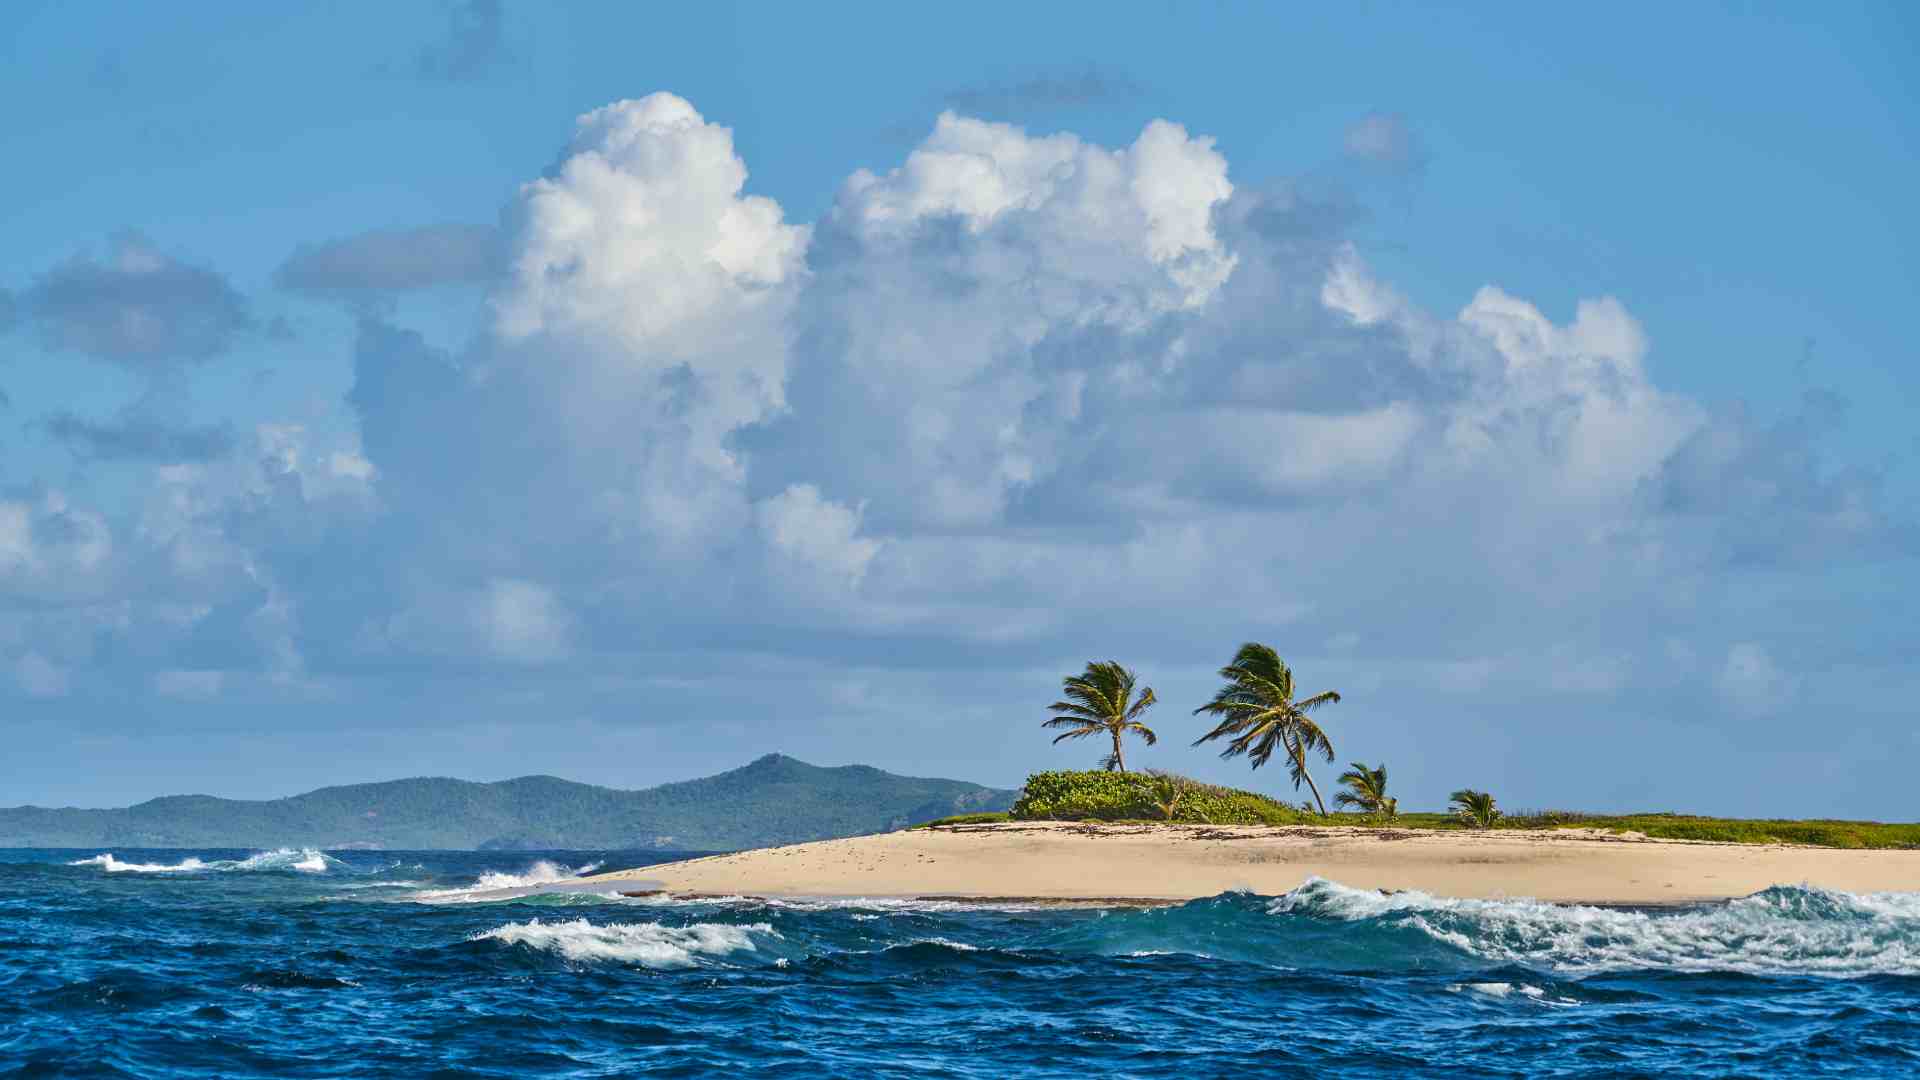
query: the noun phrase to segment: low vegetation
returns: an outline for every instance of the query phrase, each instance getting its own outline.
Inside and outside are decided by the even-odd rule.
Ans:
[[[947,826],[979,825],[1007,822],[1013,820],[1009,813],[1003,811],[955,815],[909,826],[909,831]]]
[[[1447,813],[1402,813],[1387,791],[1387,767],[1352,761],[1333,800],[1341,812],[1329,813],[1308,765],[1312,757],[1335,761],[1332,739],[1311,714],[1342,699],[1336,690],[1298,697],[1293,672],[1269,645],[1248,641],[1219,673],[1224,683],[1211,700],[1193,711],[1210,717],[1213,724],[1193,745],[1220,741],[1224,758],[1244,758],[1257,770],[1276,757],[1285,762],[1296,793],[1304,785],[1313,798],[1297,807],[1256,793],[1208,784],[1163,771],[1127,772],[1122,754],[1124,737],[1132,735],[1151,747],[1158,741],[1140,718],[1157,701],[1150,687],[1138,690],[1135,673],[1114,661],[1088,663],[1084,673],[1063,679],[1064,695],[1042,726],[1061,732],[1054,741],[1094,737],[1112,743],[1099,772],[1059,771],[1034,774],[1008,814],[965,814],[928,824],[974,824],[1002,820],[1069,820],[1294,825],[1318,821],[1330,824],[1434,830],[1489,830],[1590,828],[1662,839],[1793,844],[1825,847],[1920,849],[1920,824],[1811,820],[1742,820],[1675,814],[1598,815],[1558,809],[1505,814],[1489,792],[1466,788],[1453,792]]]
[[[1778,843],[1840,848],[1920,848],[1920,824],[1890,824],[1874,822],[1826,820],[1742,820],[1674,814],[1637,814],[1590,818],[1578,824],[1624,832],[1637,832],[1652,838],[1751,843]]]
[[[1058,771],[1033,774],[1009,814],[1015,820],[1167,821],[1210,824],[1253,824],[1292,825],[1311,820],[1298,809],[1263,795],[1202,782],[1168,773],[1124,773],[1113,771]]]

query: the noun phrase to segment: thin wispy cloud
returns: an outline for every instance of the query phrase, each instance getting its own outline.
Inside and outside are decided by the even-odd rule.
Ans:
[[[82,461],[139,462],[158,464],[203,463],[225,457],[233,451],[237,439],[231,429],[221,425],[174,425],[150,417],[126,416],[110,421],[93,421],[64,411],[47,417],[41,424],[49,438],[65,447]]]
[[[128,231],[113,237],[104,258],[84,254],[74,256],[38,277],[22,296],[22,306],[45,348],[58,352],[74,352],[137,370],[158,371],[211,358],[227,351],[239,336],[256,326],[250,303],[222,274],[165,253],[141,233]]]
[[[1089,66],[1082,70],[1037,74],[996,82],[984,82],[955,88],[943,94],[942,105],[969,114],[999,118],[1016,117],[1037,110],[1076,108],[1121,102],[1137,98],[1143,93],[1143,87],[1126,73]]]
[[[412,59],[410,71],[422,79],[458,83],[480,81],[494,74],[512,59],[505,37],[503,10],[500,0],[461,0],[448,10],[444,31],[438,38],[422,46]]]
[[[1397,113],[1371,112],[1349,125],[1343,136],[1343,150],[1348,158],[1399,173],[1417,173],[1426,167],[1428,155],[1417,132],[1405,116]]]
[[[488,225],[443,224],[408,228],[375,230],[331,241],[300,246],[274,273],[274,283],[282,289],[315,297],[355,301],[453,284],[484,282],[499,272],[499,231]]]

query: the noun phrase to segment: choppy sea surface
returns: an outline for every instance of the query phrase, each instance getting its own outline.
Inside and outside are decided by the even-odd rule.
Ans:
[[[1920,893],[1856,895],[1783,885],[1733,902],[1680,910],[1636,911],[1380,894],[1317,879],[1282,897],[1233,893],[1161,910],[984,909],[940,903],[657,902],[579,890],[576,875],[654,861],[636,854],[118,850],[0,850],[0,1076],[348,1076],[1329,1077],[1920,1076]]]

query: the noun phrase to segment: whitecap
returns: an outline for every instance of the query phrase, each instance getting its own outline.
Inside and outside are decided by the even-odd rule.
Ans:
[[[1920,973],[1920,893],[1855,894],[1806,886],[1778,886],[1726,903],[1686,909],[1652,912],[1545,903],[1530,899],[1478,900],[1445,898],[1411,890],[1390,894],[1350,888],[1316,877],[1268,904],[1269,913],[1408,927],[1480,959],[1578,975],[1625,970],[1721,971],[1755,974],[1809,974],[1843,976]]]
[[[596,872],[604,863],[596,862],[573,868],[545,860],[539,860],[518,873],[490,870],[482,872],[470,886],[422,891],[409,898],[421,903],[446,903],[487,902],[518,899],[541,893],[543,886],[572,885],[578,877]],[[607,893],[604,886],[588,895],[617,899],[617,893]],[[580,890],[569,888],[561,891],[575,892]]]
[[[680,927],[649,923],[593,924],[582,918],[568,921],[548,923],[538,920],[510,923],[475,935],[470,941],[490,940],[550,952],[575,962],[614,961],[660,970],[695,966],[701,957],[725,957],[740,952],[756,952],[755,934],[777,939],[781,936],[767,923],[740,925],[697,923]]]
[[[175,873],[201,871],[232,872],[292,870],[307,873],[323,873],[340,862],[313,848],[282,848],[271,851],[259,852],[241,859],[204,861],[196,857],[188,857],[175,864],[130,863],[119,860],[109,852],[69,863],[70,866],[99,866],[108,873],[130,872],[139,873]]]
[[[68,863],[69,866],[99,866],[107,873],[176,873],[206,870],[209,865],[196,858],[189,857],[176,864],[129,863],[118,860],[112,853],[103,853],[98,855]]]
[[[340,862],[313,848],[281,848],[270,851],[263,851],[233,862],[217,864],[217,869],[243,871],[259,871],[292,870],[305,873],[323,873]]]

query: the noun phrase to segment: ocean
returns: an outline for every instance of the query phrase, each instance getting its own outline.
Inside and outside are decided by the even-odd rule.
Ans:
[[[1381,894],[1317,879],[1282,897],[1231,893],[1165,909],[978,908],[947,903],[638,900],[568,889],[577,874],[658,861],[635,853],[162,851],[117,849],[0,851],[0,1076],[205,1077],[1181,1077],[1377,1077],[1920,1076],[1920,893],[1857,895],[1784,885],[1725,904],[1643,911]]]

